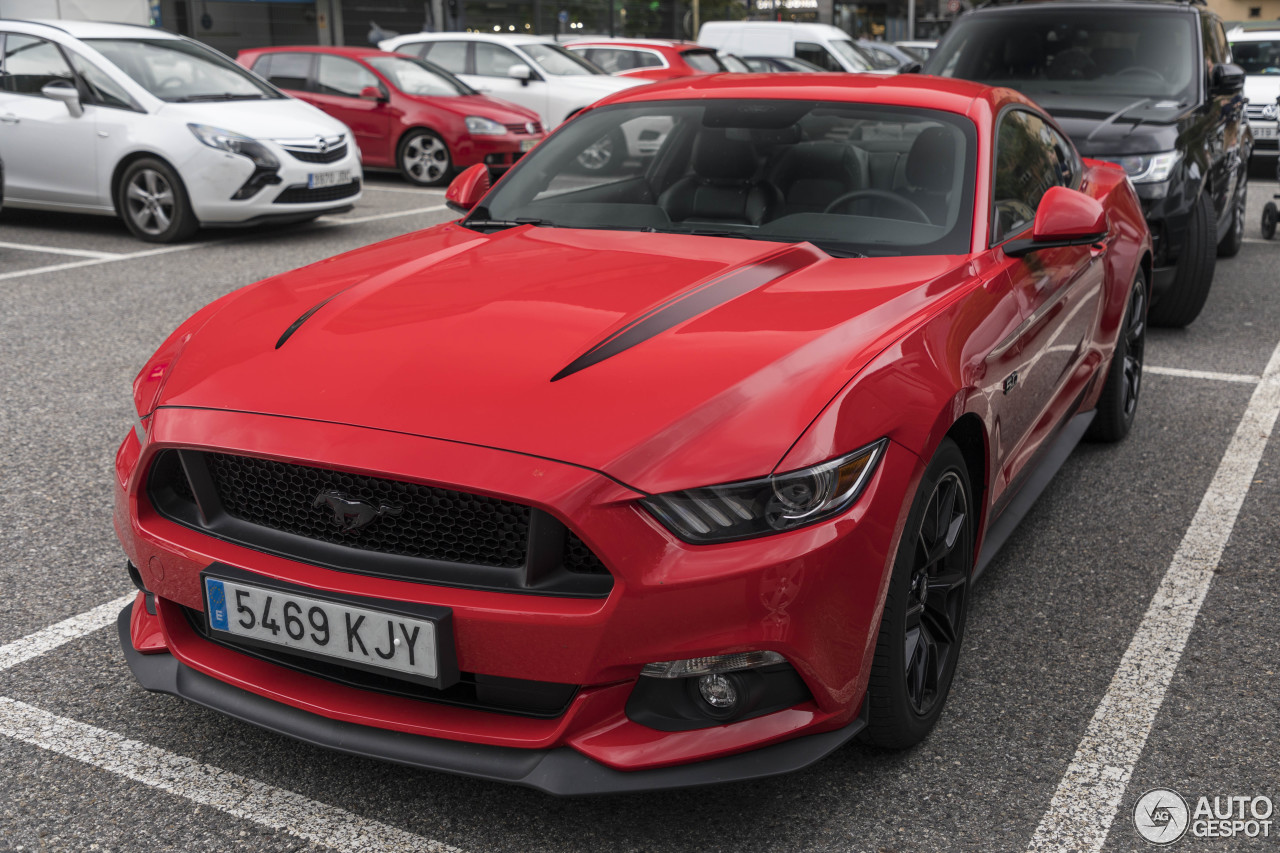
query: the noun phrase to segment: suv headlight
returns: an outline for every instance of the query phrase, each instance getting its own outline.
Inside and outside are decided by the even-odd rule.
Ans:
[[[191,123],[187,126],[201,142],[210,147],[249,158],[258,168],[276,170],[280,164],[276,157],[261,143],[249,137],[223,129],[201,124]]]
[[[468,132],[472,134],[483,135],[501,135],[507,133],[506,129],[502,124],[487,118],[476,116],[468,116],[465,120],[465,125]]]
[[[883,454],[888,440],[882,439],[855,452],[805,469],[753,480],[654,495],[641,500],[641,504],[680,539],[693,544],[707,544],[757,537],[794,529],[825,520],[847,509],[861,494]]]
[[[1181,152],[1175,150],[1153,154],[1126,156],[1114,159],[1106,158],[1122,167],[1133,183],[1153,183],[1168,180],[1181,157]]]

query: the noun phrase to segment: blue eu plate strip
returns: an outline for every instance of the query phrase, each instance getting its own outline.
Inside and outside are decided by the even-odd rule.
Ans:
[[[220,581],[210,578],[206,578],[206,588],[208,607],[208,612],[211,628],[222,630],[228,630],[228,619],[226,598],[224,584]]]

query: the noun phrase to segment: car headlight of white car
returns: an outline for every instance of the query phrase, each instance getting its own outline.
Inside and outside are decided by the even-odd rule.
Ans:
[[[267,170],[277,170],[280,165],[278,159],[262,144],[252,138],[227,130],[202,124],[191,123],[187,126],[201,142],[210,147],[245,157],[252,161],[257,168]]]

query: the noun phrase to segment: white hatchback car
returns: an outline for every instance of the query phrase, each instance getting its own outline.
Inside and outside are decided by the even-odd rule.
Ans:
[[[567,50],[549,37],[471,33],[419,33],[399,36],[380,42],[379,49],[419,56],[448,70],[482,93],[501,98],[537,112],[545,129],[551,131],[573,114],[607,95],[648,81],[614,77]]]
[[[286,95],[217,52],[191,39],[144,27],[76,21],[30,22],[0,20],[0,155],[6,164],[7,206],[121,216],[132,233],[146,241],[168,242],[187,238],[201,226],[247,225],[265,221],[298,221],[348,209],[361,195],[363,178],[358,151],[346,126],[315,108]]]

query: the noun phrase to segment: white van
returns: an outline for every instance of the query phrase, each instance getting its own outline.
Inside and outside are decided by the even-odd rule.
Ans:
[[[808,61],[827,71],[895,74],[895,69],[878,69],[875,62],[860,49],[849,34],[834,26],[826,24],[759,21],[711,21],[702,25],[698,38],[699,43],[741,56],[775,56],[794,57]]]

